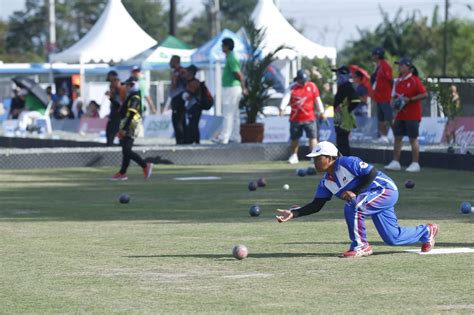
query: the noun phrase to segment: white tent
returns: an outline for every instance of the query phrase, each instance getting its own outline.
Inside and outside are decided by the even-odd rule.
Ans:
[[[285,18],[274,4],[272,0],[259,0],[259,1],[251,16],[251,18],[257,28],[266,28],[266,34],[262,44],[264,47],[263,52],[266,53],[275,49],[279,46],[283,44],[292,49],[285,49],[277,53],[276,57],[280,59],[289,59],[291,60],[303,57],[314,58],[328,58],[335,64],[337,52],[335,48],[331,47],[326,47],[313,42],[305,37],[295,29]]]
[[[134,56],[158,43],[144,31],[133,19],[129,14],[121,2],[121,0],[109,0],[109,1],[104,11],[96,23],[83,38],[67,49],[59,53],[51,55],[51,61],[73,63],[106,62],[106,63],[123,61]]]
[[[50,55],[50,62],[80,63],[80,83],[81,95],[84,101],[88,101],[85,86],[86,85],[84,64],[92,62],[116,63],[125,60],[134,56],[158,43],[151,37],[134,21],[125,8],[120,0],[110,0],[99,19],[83,38],[67,49],[59,53]]]

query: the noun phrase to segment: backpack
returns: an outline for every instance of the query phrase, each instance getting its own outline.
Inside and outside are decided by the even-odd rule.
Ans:
[[[214,99],[205,83],[206,82],[200,82],[201,91],[201,95],[199,103],[201,109],[205,110],[209,110],[214,104]]]

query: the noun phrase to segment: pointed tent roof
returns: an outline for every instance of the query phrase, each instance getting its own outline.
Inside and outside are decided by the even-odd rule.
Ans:
[[[104,11],[98,20],[85,36],[76,43],[67,49],[59,53],[51,55],[51,61],[74,63],[103,62],[119,62],[127,59],[135,55],[156,44],[157,42],[145,32],[142,29],[133,19],[127,11],[120,0],[109,0],[109,1]]]
[[[173,55],[177,55],[181,57],[181,63],[184,64],[190,63],[192,54],[196,51],[196,49],[192,49],[185,43],[172,35],[168,35],[160,44],[155,45],[118,65],[119,68],[134,65],[140,65],[144,69],[159,69],[168,66],[170,59]]]
[[[298,56],[302,56],[310,58],[318,57],[323,58],[335,59],[337,53],[335,48],[331,47],[326,47],[313,42],[305,37],[295,29],[285,18],[274,4],[272,0],[259,0],[259,1],[251,16],[256,28],[266,28],[266,34],[262,44],[264,47],[263,51],[266,53],[275,49],[279,46],[283,44],[293,49],[285,49],[277,53],[276,57],[280,59],[293,59]]]
[[[197,64],[203,64],[219,62],[225,62],[225,55],[222,51],[222,45],[221,43],[224,38],[233,38],[235,46],[233,50],[238,60],[243,60],[248,59],[249,55],[249,48],[247,44],[242,40],[240,36],[233,32],[227,29],[225,29],[213,38],[197,49],[197,50],[191,57],[192,63]]]

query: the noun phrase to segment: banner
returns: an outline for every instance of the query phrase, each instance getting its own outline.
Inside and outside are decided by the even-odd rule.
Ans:
[[[445,118],[427,117],[423,117],[420,124],[419,133],[419,137],[418,139],[420,144],[438,144],[442,142],[444,132],[447,121],[447,119]]]
[[[174,137],[174,130],[171,119],[171,112],[167,112],[161,115],[149,115],[145,117],[144,122],[144,133],[145,137],[151,137],[170,138]],[[217,132],[222,128],[223,117],[220,116],[202,115],[199,123],[200,135],[200,139],[210,139],[216,136]]]
[[[448,123],[445,130],[443,138],[443,142],[448,142],[453,141],[457,144],[462,146],[466,146],[474,145],[474,117],[458,117]]]
[[[174,134],[171,118],[171,112],[167,112],[161,115],[149,115],[144,118],[144,137],[148,137],[172,138]]]
[[[79,133],[100,133],[98,134],[105,132],[106,127],[108,119],[106,118],[92,118],[82,117],[80,120],[79,129]]]

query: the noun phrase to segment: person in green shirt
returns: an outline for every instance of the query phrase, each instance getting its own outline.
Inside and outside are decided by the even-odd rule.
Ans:
[[[223,126],[220,136],[214,140],[216,143],[226,144],[230,142],[241,142],[240,131],[240,119],[239,104],[241,97],[247,93],[245,86],[245,80],[241,70],[240,64],[233,51],[234,47],[234,41],[230,38],[224,38],[222,41],[222,50],[226,56],[226,60],[223,72],[222,81],[222,104]]]
[[[146,103],[148,104],[148,108],[153,115],[157,112],[155,105],[152,100],[148,92],[146,81],[142,74],[141,75],[141,70],[139,66],[134,66],[131,71],[131,76],[137,79],[139,84],[140,91],[142,100],[141,99],[142,110],[144,111],[146,107]]]
[[[47,127],[49,133],[51,129],[49,118],[46,114],[46,108],[44,104],[34,95],[30,93],[24,92],[22,90],[22,93],[26,94],[25,99],[25,110],[23,110],[19,116],[18,121],[18,128],[20,132],[26,132],[28,127],[35,124],[36,120],[41,119],[45,119]]]

